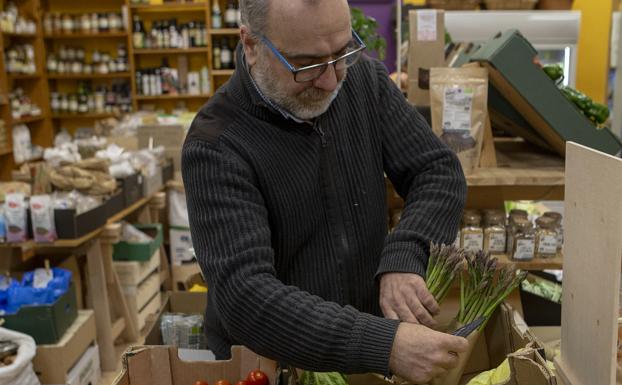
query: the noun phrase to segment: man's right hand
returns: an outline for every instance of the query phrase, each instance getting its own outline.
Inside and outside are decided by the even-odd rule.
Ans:
[[[457,365],[458,361],[458,355],[464,353],[468,348],[467,339],[438,332],[421,325],[402,322],[399,326],[396,334],[390,358],[389,367],[393,373],[416,384],[426,384],[431,380]]]

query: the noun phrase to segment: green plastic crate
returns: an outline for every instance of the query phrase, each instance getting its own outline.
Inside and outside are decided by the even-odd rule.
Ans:
[[[32,336],[37,344],[55,344],[61,339],[65,332],[73,323],[78,316],[75,286],[72,283],[69,290],[57,300],[54,304],[48,305],[22,306],[17,314],[2,316],[4,322],[3,327],[23,333]]]
[[[516,30],[508,30],[499,36],[487,41],[469,60],[485,63],[491,71],[490,80],[493,85],[550,145],[560,155],[565,155],[565,141],[571,141],[613,155],[619,153],[622,148],[620,140],[608,129],[597,129],[561,92],[542,70],[533,62],[538,53],[531,44]]]
[[[146,225],[133,225],[138,229],[144,232],[153,238],[153,241],[146,243],[131,243],[123,241],[116,243],[113,248],[113,259],[120,261],[149,261],[155,252],[155,251],[159,249],[163,240],[162,224],[148,224]]]

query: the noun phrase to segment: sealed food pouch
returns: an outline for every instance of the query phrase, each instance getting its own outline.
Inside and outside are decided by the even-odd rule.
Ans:
[[[5,206],[5,223],[7,232],[6,237],[7,242],[22,242],[26,240],[27,236],[27,214],[24,194],[20,193],[10,193],[5,196],[6,201]]]
[[[463,68],[431,68],[430,88],[432,123],[433,130],[441,140],[457,154],[466,175],[471,173],[479,164],[484,135],[484,131],[488,117],[487,107],[488,89],[488,70],[480,67],[465,67]]]
[[[54,242],[57,238],[55,227],[54,210],[54,206],[50,195],[37,195],[31,197],[30,202],[32,224],[35,242],[49,243]]]

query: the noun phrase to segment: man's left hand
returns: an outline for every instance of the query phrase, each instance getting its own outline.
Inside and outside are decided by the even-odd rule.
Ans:
[[[428,290],[424,280],[421,276],[411,273],[386,273],[381,276],[380,283],[380,306],[386,318],[393,319],[398,319],[404,322],[420,324],[430,327],[434,327],[436,323],[432,316],[438,314],[440,310],[436,301]]]

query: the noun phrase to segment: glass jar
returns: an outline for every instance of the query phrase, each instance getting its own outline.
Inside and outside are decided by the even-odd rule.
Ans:
[[[53,21],[54,31],[56,33],[58,33],[62,32],[63,28],[63,26],[62,17],[60,13],[55,13],[53,17]]]
[[[556,225],[556,220],[550,217],[546,217],[542,216],[536,220],[535,256],[539,258],[551,258],[556,256],[557,252],[557,233],[555,229]]]
[[[553,218],[555,221],[555,230],[557,233],[557,250],[558,252],[562,250],[562,248],[564,240],[564,233],[562,224],[562,220],[563,218],[561,213],[555,212],[549,211],[551,212],[545,212],[542,216]]]
[[[99,18],[97,13],[93,13],[90,15],[91,19],[91,30],[93,33],[97,33],[99,30]]]
[[[55,92],[51,94],[51,108],[54,113],[58,113],[60,111],[61,107],[59,96],[59,94]]]
[[[68,106],[69,108],[69,112],[72,113],[77,113],[79,108],[78,99],[76,95],[74,94],[72,94],[69,98]]]
[[[61,99],[60,100],[60,110],[63,112],[67,112],[69,109],[69,102],[67,96],[68,95],[62,95]]]
[[[516,209],[512,209],[508,217],[506,229],[506,252],[508,255],[512,255],[513,240],[513,236],[515,223],[515,219],[519,218],[528,219],[528,213],[524,210]]]
[[[90,14],[85,13],[80,16],[80,27],[82,32],[85,33],[90,33],[91,31],[91,19],[89,15]]]
[[[48,72],[53,73],[57,72],[58,68],[58,62],[55,55],[53,54],[49,54],[48,57],[46,66]]]
[[[506,234],[505,217],[503,213],[495,212],[488,212],[484,222],[484,240],[483,245],[484,251],[489,252],[492,254],[503,254],[506,250],[506,240],[507,236]]]
[[[510,254],[512,259],[522,261],[534,259],[535,249],[535,234],[532,223],[527,219],[520,217],[514,219],[514,223],[512,235],[513,244],[512,249]]]
[[[463,226],[461,230],[461,242],[463,250],[470,252],[477,252],[483,250],[483,230],[481,226],[481,217],[478,213],[470,212],[466,212],[463,217]]]
[[[51,13],[47,13],[44,18],[44,29],[45,33],[50,34],[54,32],[54,19],[52,14]]]
[[[108,31],[109,29],[109,22],[108,15],[105,13],[103,13],[98,15],[98,25],[99,31],[104,32]]]
[[[119,14],[115,13],[110,13],[109,16],[109,26],[110,30],[115,31],[121,30],[122,24],[121,16]]]
[[[64,14],[62,20],[62,29],[64,33],[72,33],[74,28],[72,16],[68,14]]]

